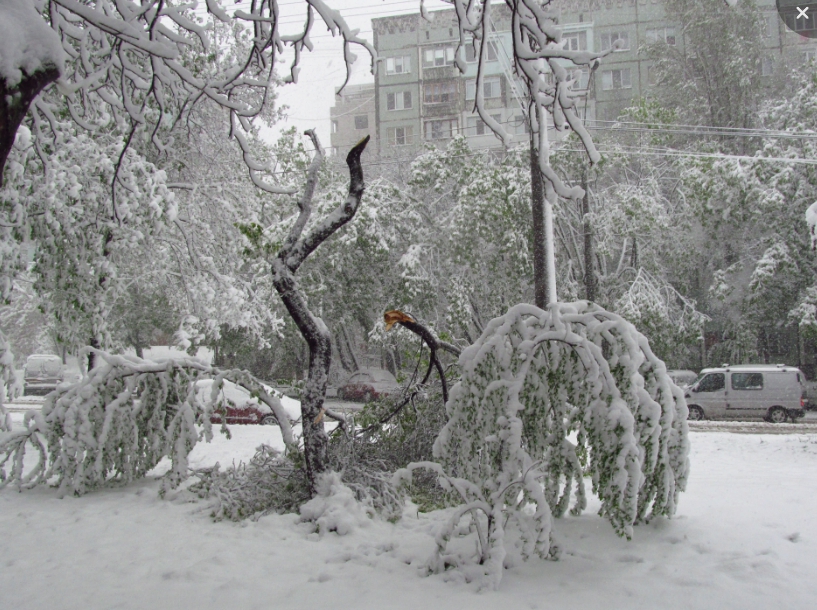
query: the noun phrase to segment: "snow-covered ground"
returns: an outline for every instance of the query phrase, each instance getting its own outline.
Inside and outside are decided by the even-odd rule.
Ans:
[[[566,517],[555,524],[563,551],[560,561],[517,561],[506,572],[498,591],[479,592],[456,571],[429,577],[421,576],[422,565],[434,549],[433,535],[446,513],[408,514],[395,525],[378,519],[346,536],[315,534],[294,515],[273,515],[241,523],[211,522],[204,502],[192,502],[186,494],[159,500],[155,479],[74,498],[57,499],[52,489],[0,492],[0,609],[190,608],[361,609],[467,608],[472,609],[598,608],[613,609],[659,608],[812,609],[817,602],[817,433],[737,434],[717,431],[692,432],[692,477],[675,519],[638,527],[632,542],[617,538],[606,521],[596,516],[592,506],[581,517]],[[248,458],[259,443],[280,443],[277,427],[234,426],[232,441],[218,435],[212,444],[196,446],[191,461],[195,467]]]

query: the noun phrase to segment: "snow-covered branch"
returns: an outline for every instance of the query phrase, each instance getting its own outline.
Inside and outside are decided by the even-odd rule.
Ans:
[[[673,516],[688,475],[687,407],[681,390],[669,379],[664,363],[653,355],[646,338],[623,318],[583,301],[570,304],[554,304],[546,312],[530,305],[518,305],[491,321],[478,341],[459,356],[463,379],[454,387],[446,407],[448,421],[435,442],[434,453],[440,464],[416,464],[397,475],[398,479],[419,467],[432,468],[444,486],[453,487],[468,508],[457,513],[458,519],[470,511],[472,502],[483,502],[490,549],[483,552],[485,584],[495,587],[501,578],[505,550],[503,541],[508,519],[519,526],[527,554],[536,553],[544,557],[557,551],[552,544],[552,516],[561,516],[567,510],[575,482],[574,514],[585,509],[584,475],[589,474],[603,514],[620,536],[632,537],[634,524],[656,515]],[[440,533],[432,569],[444,569],[446,543],[454,524]],[[587,453],[587,466],[583,466],[578,456]],[[567,438],[576,432],[576,444]]]
[[[130,481],[145,475],[165,456],[171,459],[172,467],[167,476],[167,485],[176,486],[188,476],[188,455],[198,441],[212,439],[211,414],[222,406],[221,389],[226,379],[248,390],[262,402],[278,420],[284,442],[291,450],[298,450],[291,423],[278,397],[269,394],[263,385],[245,371],[215,369],[191,358],[148,361],[132,356],[112,355],[98,350],[95,355],[101,363],[76,384],[49,394],[41,412],[30,411],[24,419],[25,429],[8,434],[0,443],[0,488],[11,485],[23,490],[53,479],[63,493],[81,494],[104,485],[111,480]],[[41,456],[36,465],[24,464],[25,449],[32,444]],[[209,393],[203,391],[199,381],[213,379]]]

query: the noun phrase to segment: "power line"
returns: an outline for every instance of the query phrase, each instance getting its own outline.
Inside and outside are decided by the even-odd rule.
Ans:
[[[667,124],[619,121],[586,121],[585,125],[590,129],[613,131],[646,132],[667,133],[691,135],[745,137],[795,139],[817,139],[817,132],[797,132],[774,130],[759,128],[746,128],[712,127],[699,125]]]

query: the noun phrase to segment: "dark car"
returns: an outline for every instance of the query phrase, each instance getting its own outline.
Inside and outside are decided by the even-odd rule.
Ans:
[[[395,378],[389,371],[377,368],[370,368],[361,370],[354,374],[342,385],[338,389],[338,398],[346,400],[369,402],[384,396],[397,393],[400,387]]]

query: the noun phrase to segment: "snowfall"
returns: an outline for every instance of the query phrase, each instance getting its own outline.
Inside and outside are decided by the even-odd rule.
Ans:
[[[457,569],[427,577],[423,567],[434,548],[434,536],[448,512],[419,513],[411,504],[397,523],[352,515],[348,534],[318,533],[295,514],[271,515],[238,523],[211,520],[207,502],[182,491],[159,498],[159,478],[168,465],[161,463],[147,480],[80,496],[58,499],[54,489],[43,487],[21,493],[7,489],[0,493],[0,609],[222,609],[467,608],[471,609],[622,608],[814,609],[817,599],[817,425],[694,426],[691,436],[692,474],[675,518],[638,526],[631,542],[617,537],[606,521],[595,514],[599,503],[593,499],[583,516],[558,519],[555,528],[563,553],[558,561],[514,559],[512,555],[498,591],[481,591]],[[194,468],[250,459],[259,444],[281,445],[280,432],[273,426],[231,426],[232,440],[218,434],[212,443],[200,443],[191,455]],[[21,426],[23,414],[15,411],[12,421]]]

